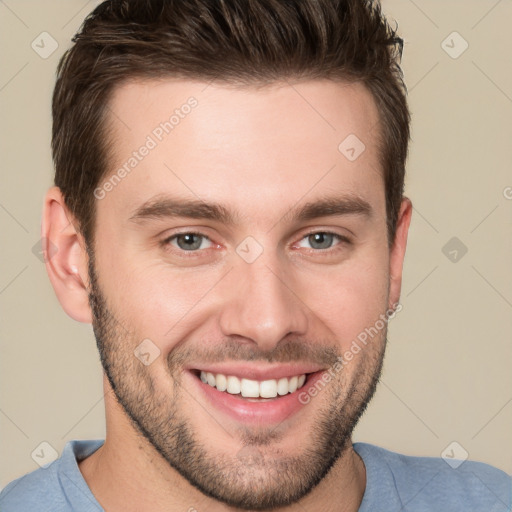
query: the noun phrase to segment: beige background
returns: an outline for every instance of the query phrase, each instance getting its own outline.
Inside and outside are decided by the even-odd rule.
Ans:
[[[490,463],[512,474],[512,198],[512,138],[512,2],[508,0],[384,0],[384,11],[397,20],[405,43],[403,63],[413,117],[411,149],[406,190],[415,207],[406,259],[401,312],[390,325],[389,345],[382,382],[375,398],[356,431],[355,438],[408,454],[439,456],[455,440],[455,454],[469,453],[469,458]],[[104,437],[104,416],[100,366],[91,327],[77,323],[67,317],[58,304],[41,261],[31,251],[39,239],[40,217],[43,195],[52,182],[50,100],[56,66],[71,37],[96,1],[72,0],[4,0],[0,2],[0,47],[1,157],[0,217],[2,240],[0,268],[1,389],[0,402],[1,463],[0,485],[38,467],[30,455],[43,440],[51,444],[59,454],[68,440]],[[45,30],[60,44],[54,54],[43,60],[31,47],[31,42]],[[441,44],[455,30],[470,46],[457,59],[450,57]],[[469,249],[457,262],[451,262],[441,249],[454,236]],[[453,54],[463,48],[461,37],[454,35],[444,45]]]

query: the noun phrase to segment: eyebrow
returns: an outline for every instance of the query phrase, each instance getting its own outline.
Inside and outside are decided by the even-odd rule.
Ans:
[[[173,218],[177,217],[215,221],[227,225],[235,225],[240,223],[241,216],[235,212],[218,203],[177,198],[166,196],[158,196],[148,200],[134,211],[129,220],[135,222]],[[354,215],[370,218],[373,214],[373,209],[367,201],[355,195],[345,195],[341,196],[327,196],[291,209],[280,220],[287,222],[295,220],[301,222],[323,217]]]

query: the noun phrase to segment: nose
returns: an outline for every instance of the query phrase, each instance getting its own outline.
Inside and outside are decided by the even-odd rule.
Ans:
[[[237,262],[235,267],[229,274],[229,282],[223,283],[229,291],[226,299],[221,305],[220,328],[225,336],[236,336],[251,340],[259,346],[262,351],[270,351],[284,338],[288,335],[303,335],[307,332],[308,324],[307,307],[296,294],[293,280],[289,278],[291,272],[282,272],[276,258],[271,260],[273,265],[269,265],[269,258],[262,257],[250,264],[243,261]]]

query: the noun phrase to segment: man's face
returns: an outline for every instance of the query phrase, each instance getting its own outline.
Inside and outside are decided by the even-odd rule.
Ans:
[[[377,152],[378,114],[370,93],[361,86],[315,81],[258,89],[208,85],[190,80],[129,83],[117,89],[111,103],[112,159],[105,180],[127,164],[112,186],[100,183],[90,297],[96,317],[94,327],[106,373],[121,405],[136,426],[170,465],[202,492],[233,506],[254,510],[284,506],[304,496],[321,480],[344,451],[354,425],[373,394],[383,359],[386,331],[382,326],[352,358],[345,356],[360,333],[374,326],[394,301],[389,292],[390,280],[384,185]],[[200,370],[257,381],[280,379],[306,374],[304,385],[294,393],[282,380],[276,399],[248,398],[235,394],[237,381],[231,378],[231,394],[201,381]],[[330,209],[310,207],[330,198]],[[255,387],[273,394],[273,382]],[[256,385],[241,381],[247,395]],[[318,380],[331,368],[329,383]],[[177,209],[176,204],[191,201],[197,204]],[[361,148],[354,135],[366,145],[364,151],[354,160]],[[162,126],[178,110],[170,128]],[[213,215],[213,203],[224,216]],[[215,383],[222,389],[224,380],[221,375]]]

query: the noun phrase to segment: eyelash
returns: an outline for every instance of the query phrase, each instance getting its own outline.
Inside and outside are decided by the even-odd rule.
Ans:
[[[308,249],[308,252],[319,254],[331,255],[338,250],[342,249],[342,246],[347,245],[351,245],[352,241],[347,237],[331,231],[323,230],[315,230],[303,235],[299,242],[313,235],[318,234],[331,235],[338,240],[339,243],[327,249]],[[185,232],[176,233],[164,239],[160,244],[163,248],[167,248],[173,240],[180,236],[187,235],[193,235],[205,238],[206,239],[213,243],[209,237],[203,233],[191,231],[183,231]],[[197,257],[197,254],[208,249],[186,251],[178,248],[174,248],[182,257],[191,258]]]

